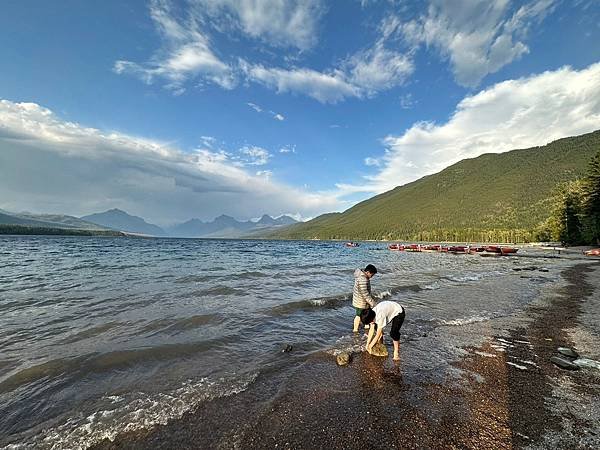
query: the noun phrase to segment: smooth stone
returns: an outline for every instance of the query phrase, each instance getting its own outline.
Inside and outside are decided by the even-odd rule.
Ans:
[[[600,362],[591,359],[585,358],[578,358],[573,361],[573,364],[583,368],[591,368],[600,370]]]
[[[288,353],[292,351],[293,350],[293,346],[291,344],[287,344],[282,350],[282,352]]]
[[[336,358],[336,361],[339,366],[343,366],[348,365],[351,359],[351,353],[349,352],[343,352],[339,354],[338,354]]]
[[[375,356],[387,357],[389,354],[387,348],[383,343],[379,342],[373,346],[371,350],[371,354]]]
[[[573,350],[569,348],[563,347],[559,347],[557,350],[557,352],[561,354],[570,358],[578,358],[579,356],[579,354]]]
[[[568,370],[579,370],[580,368],[578,365],[574,364],[569,360],[556,356],[550,357],[550,361],[561,368]]]

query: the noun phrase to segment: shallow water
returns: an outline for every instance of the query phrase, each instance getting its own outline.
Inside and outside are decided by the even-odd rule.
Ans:
[[[521,251],[518,256],[495,258],[450,254],[389,252],[383,243],[365,243],[357,248],[346,248],[339,242],[311,241],[266,241],[41,237],[0,237],[0,446],[18,447],[79,448],[122,431],[151,426],[177,416],[206,400],[231,395],[246,388],[260,374],[301,363],[311,353],[360,346],[351,334],[353,312],[350,299],[354,269],[372,262],[380,271],[371,284],[379,297],[401,302],[408,312],[401,340],[412,345],[423,360],[421,367],[435,366],[441,355],[420,346],[419,337],[440,327],[453,327],[513,315],[533,300],[542,287],[558,279],[564,260],[540,258],[541,253]],[[292,353],[281,353],[286,344],[294,345]]]

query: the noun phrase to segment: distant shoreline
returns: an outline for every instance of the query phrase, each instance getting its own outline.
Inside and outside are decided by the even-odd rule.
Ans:
[[[94,237],[131,237],[165,239],[188,239],[211,240],[228,240],[235,241],[239,240],[292,241],[338,242],[342,243],[349,241],[388,244],[393,243],[411,243],[425,245],[448,244],[479,245],[511,245],[519,248],[534,247],[545,247],[549,250],[555,249],[561,251],[582,253],[587,250],[594,248],[594,246],[576,246],[563,248],[559,243],[547,242],[516,242],[452,241],[418,241],[396,240],[370,240],[348,239],[298,239],[255,237],[206,237],[158,236],[112,230],[97,230],[33,227],[29,226],[0,224],[0,235],[9,236],[21,236],[25,235],[36,236],[71,236]]]
[[[129,235],[120,231],[102,230],[69,229],[65,228],[51,228],[35,227],[20,225],[10,225],[0,224],[0,235],[28,235],[51,236],[93,236],[116,237],[125,237]]]

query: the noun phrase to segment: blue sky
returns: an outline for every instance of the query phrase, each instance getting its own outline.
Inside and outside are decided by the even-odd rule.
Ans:
[[[193,218],[210,219],[224,212],[243,220],[267,213],[308,218],[326,212],[343,210],[359,201],[434,172],[467,157],[544,144],[561,137],[600,129],[600,0],[537,0],[514,2],[507,0],[396,1],[386,0],[303,1],[267,0],[107,1],[103,2],[19,0],[3,2],[0,11],[0,207],[11,211],[56,212],[81,215],[117,207],[164,225]]]

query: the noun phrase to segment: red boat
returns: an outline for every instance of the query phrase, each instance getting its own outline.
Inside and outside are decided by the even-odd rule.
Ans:
[[[468,247],[468,253],[473,254],[475,254],[480,253],[485,251],[485,247]]]
[[[405,246],[400,244],[389,244],[388,247],[389,250],[398,251],[403,251],[405,250]]]
[[[466,246],[451,246],[446,250],[450,253],[457,254],[465,254],[468,252]]]
[[[584,252],[585,255],[588,256],[600,256],[600,248],[596,248],[598,249],[592,249]]]
[[[504,255],[510,254],[514,254],[518,252],[518,249],[516,248],[505,247],[501,247],[501,254]]]

